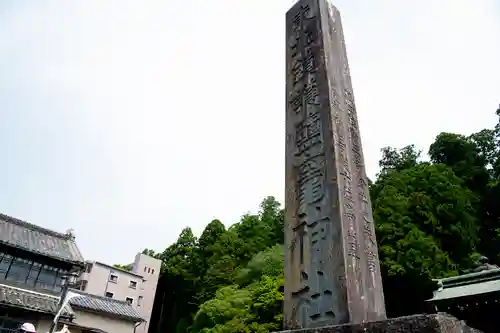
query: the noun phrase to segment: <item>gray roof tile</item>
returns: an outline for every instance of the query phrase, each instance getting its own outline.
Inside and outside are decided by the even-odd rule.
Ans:
[[[59,298],[55,296],[16,287],[0,284],[0,304],[5,304],[3,305],[18,307],[38,312],[54,314],[57,312]],[[74,313],[70,307],[66,306],[62,314],[63,317],[70,317],[74,316]]]
[[[140,321],[144,321],[140,314],[130,305],[126,302],[86,293],[78,290],[70,290],[81,295],[81,297],[75,297],[70,300],[70,304],[74,309],[79,308],[81,309],[104,313],[137,322]]]
[[[2,214],[0,214],[0,243],[30,251],[61,260],[74,263],[83,263],[84,259],[76,244],[72,235],[59,233],[48,229],[43,228],[21,220]]]

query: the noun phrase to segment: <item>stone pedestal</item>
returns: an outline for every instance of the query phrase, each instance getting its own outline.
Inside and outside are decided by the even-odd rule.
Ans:
[[[444,313],[439,314],[426,314],[409,316],[360,324],[350,324],[330,326],[325,327],[284,331],[280,333],[482,333],[480,331],[470,327],[461,321],[454,317]]]

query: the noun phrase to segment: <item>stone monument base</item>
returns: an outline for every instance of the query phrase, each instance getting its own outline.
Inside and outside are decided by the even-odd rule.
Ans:
[[[478,330],[470,327],[463,322],[452,316],[445,313],[437,314],[425,314],[389,319],[381,321],[369,322],[361,324],[350,325],[350,324],[330,326],[318,328],[303,329],[284,331],[280,333],[482,333]]]

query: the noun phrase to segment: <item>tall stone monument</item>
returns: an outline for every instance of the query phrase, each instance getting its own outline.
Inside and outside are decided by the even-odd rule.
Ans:
[[[390,319],[386,317],[376,238],[355,105],[339,11],[326,0],[300,0],[287,12],[286,19],[286,91],[286,188],[285,211],[285,279],[284,324],[287,333],[364,333],[369,332],[408,333],[481,333],[447,314],[426,314]]]
[[[285,299],[284,312],[286,329],[310,328],[349,323],[355,324],[386,319],[386,315],[376,240],[367,180],[345,44],[339,11],[326,0],[300,0],[286,13],[286,94],[286,170],[285,235],[287,249],[285,259]]]

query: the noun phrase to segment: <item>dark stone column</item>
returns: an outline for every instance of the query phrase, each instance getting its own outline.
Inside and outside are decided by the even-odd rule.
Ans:
[[[301,0],[286,13],[286,160],[285,241],[287,247],[285,261],[285,328],[309,328],[348,323],[355,324],[386,318],[376,239],[355,105],[340,16],[338,10],[326,0]]]

